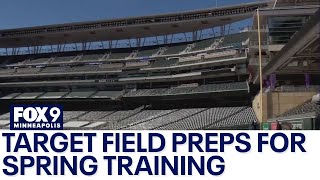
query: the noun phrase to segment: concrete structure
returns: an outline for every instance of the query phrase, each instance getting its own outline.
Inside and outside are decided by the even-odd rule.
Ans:
[[[259,94],[255,97],[253,101],[252,106],[260,122],[266,122],[269,119],[275,118],[296,107],[311,99],[318,92],[314,91],[311,91],[313,92],[267,92],[263,94],[263,117],[262,121],[261,120],[260,110],[261,106],[260,99],[260,94]]]

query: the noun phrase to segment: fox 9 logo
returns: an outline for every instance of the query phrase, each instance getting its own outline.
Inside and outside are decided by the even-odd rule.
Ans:
[[[62,130],[63,128],[63,107],[60,105],[11,105],[10,108],[10,130]]]

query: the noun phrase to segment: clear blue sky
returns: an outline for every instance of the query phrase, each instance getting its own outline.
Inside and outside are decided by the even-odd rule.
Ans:
[[[205,8],[216,7],[216,0],[0,0],[0,29],[6,29],[32,26],[74,22],[115,18],[133,16],[149,15],[170,12],[175,12]],[[258,1],[259,0],[218,0],[218,6],[230,5],[235,4]]]

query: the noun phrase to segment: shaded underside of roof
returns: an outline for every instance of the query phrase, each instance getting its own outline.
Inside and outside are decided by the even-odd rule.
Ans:
[[[6,30],[0,31],[0,48],[28,47],[31,46],[40,46],[56,44],[65,44],[114,40],[150,37],[195,31],[228,24],[246,19],[251,17],[257,8],[269,6],[267,2],[258,2],[254,3],[251,3],[225,7],[169,14],[119,19],[65,24],[16,29]]]
[[[308,55],[313,55],[318,56],[318,50],[317,48],[320,37],[320,20],[319,18],[320,14],[320,10],[318,9],[314,16],[311,17],[307,23],[303,26],[301,30],[295,33],[288,42],[271,60],[263,69],[263,78],[275,72],[280,71],[295,59],[302,55],[306,54],[305,49],[314,49],[314,52],[308,52]],[[254,82],[259,83],[259,75],[258,72],[254,79]]]

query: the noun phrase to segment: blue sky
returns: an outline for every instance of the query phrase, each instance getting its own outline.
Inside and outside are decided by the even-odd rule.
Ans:
[[[214,7],[216,6],[216,0],[0,0],[0,29],[5,29],[43,25],[83,21],[115,18],[122,17],[148,15],[170,12],[174,12]],[[259,0],[218,0],[218,6],[221,6],[235,4],[258,1]]]

